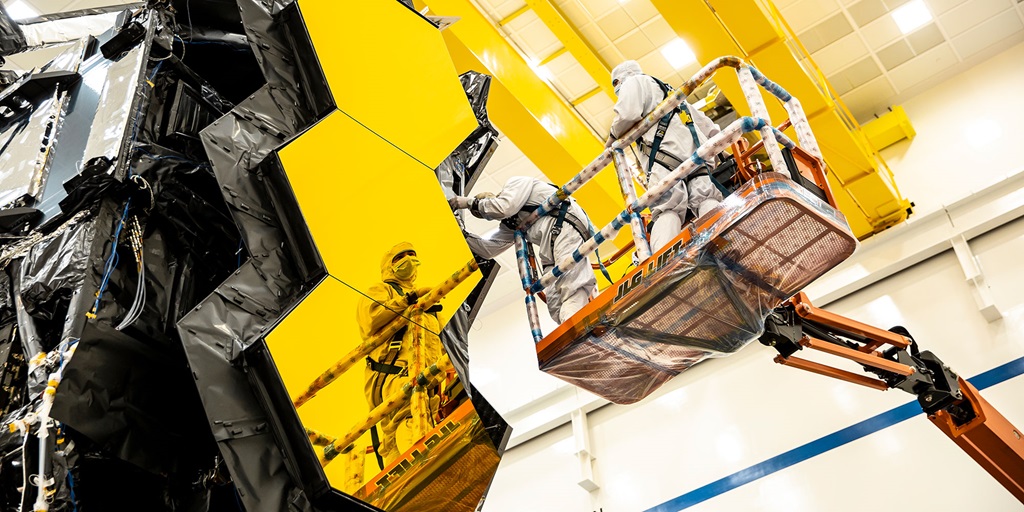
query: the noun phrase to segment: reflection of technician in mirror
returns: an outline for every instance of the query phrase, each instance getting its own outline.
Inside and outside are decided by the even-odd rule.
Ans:
[[[415,288],[415,282],[420,262],[411,243],[404,242],[395,246],[384,255],[380,265],[382,282],[370,287],[366,296],[359,301],[357,319],[363,341],[367,340],[430,290],[430,288]],[[408,325],[395,334],[390,341],[375,349],[367,359],[365,392],[371,410],[381,404],[387,397],[400,391],[412,373],[408,369],[414,358],[413,329]],[[380,424],[371,429],[371,437],[381,469],[410,448],[423,433],[415,431],[410,405],[407,400],[401,407],[381,420]],[[442,325],[437,315],[442,306],[436,304],[422,314],[422,344],[424,364],[429,365],[437,361],[442,354],[441,342],[438,335]],[[436,389],[430,389],[429,393],[427,426],[434,427],[440,401]]]

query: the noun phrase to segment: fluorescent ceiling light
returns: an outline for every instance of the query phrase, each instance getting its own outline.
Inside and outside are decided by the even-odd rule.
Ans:
[[[903,34],[907,34],[924,25],[933,19],[930,13],[922,0],[914,0],[892,11],[891,16]]]
[[[41,14],[22,0],[15,0],[10,2],[5,5],[5,9],[10,17],[15,20],[19,20],[37,17]]]
[[[680,69],[697,61],[696,56],[686,43],[686,42],[679,38],[675,38],[661,48],[661,53],[673,68]]]

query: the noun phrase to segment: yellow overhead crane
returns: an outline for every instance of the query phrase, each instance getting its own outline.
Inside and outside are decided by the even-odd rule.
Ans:
[[[467,0],[430,0],[429,5],[422,0],[415,0],[416,9],[429,7],[431,14],[462,18],[441,33],[459,73],[472,70],[493,76],[487,105],[489,118],[552,182],[563,183],[569,180],[599,152],[603,143],[561,97],[537,75],[530,65],[505,39],[492,22]],[[610,216],[617,212],[622,195],[612,173],[606,173],[579,192],[577,199],[590,215]],[[581,47],[574,44],[566,44],[570,52]],[[628,242],[628,236],[621,238],[623,245]],[[603,80],[610,86],[610,78]]]
[[[651,0],[679,36],[688,42],[700,61],[705,62],[721,55],[738,55],[768,74],[776,77],[789,92],[800,99],[820,143],[829,171],[829,178],[839,204],[856,236],[862,239],[905,220],[909,214],[910,202],[900,194],[890,170],[861,131],[859,126],[834,92],[770,0]],[[734,77],[725,76],[716,81],[730,99],[740,97],[740,88]],[[769,101],[769,111],[776,124],[786,117],[781,105]]]
[[[739,55],[778,79],[794,95],[800,98],[821,144],[836,199],[857,237],[862,239],[907,219],[912,203],[901,195],[891,172],[803,48],[770,0],[651,0],[672,28],[689,44],[702,63],[723,55]],[[472,69],[490,74],[495,78],[489,110],[492,120],[552,181],[563,182],[583,166],[600,142],[562,99],[543,82],[487,18],[468,0],[415,0],[419,10],[428,5],[432,13],[463,18],[445,31],[445,39],[459,72]],[[608,67],[549,0],[529,0],[521,11],[532,9],[603,89]],[[598,185],[599,190],[584,191],[579,200],[593,214],[611,213],[613,206],[597,203],[603,198],[618,198],[614,182],[606,180]],[[736,78],[727,76],[718,83],[728,98],[742,98]],[[777,125],[786,118],[781,104],[769,103],[769,111]],[[749,115],[741,105],[739,115]],[[575,159],[576,169],[566,166]]]

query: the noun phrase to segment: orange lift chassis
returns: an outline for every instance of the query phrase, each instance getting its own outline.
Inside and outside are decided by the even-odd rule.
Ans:
[[[1020,501],[1024,504],[1024,440],[1020,431],[981,397],[977,389],[956,374],[930,351],[920,351],[916,342],[906,329],[898,326],[886,331],[819,309],[811,304],[803,291],[772,312],[766,320],[765,333],[758,339],[764,345],[775,348],[780,354],[774,360],[783,365],[881,390],[897,388],[915,395],[928,418],[933,423]],[[847,359],[859,364],[877,379],[793,356],[804,348]]]

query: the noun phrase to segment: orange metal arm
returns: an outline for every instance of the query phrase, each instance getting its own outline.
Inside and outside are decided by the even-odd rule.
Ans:
[[[780,364],[879,390],[898,388],[914,394],[932,422],[1020,501],[1024,504],[1024,440],[1021,431],[1015,427],[983,398],[975,387],[955,374],[931,352],[918,351],[916,344],[905,330],[887,331],[817,308],[810,303],[802,291],[766,318],[766,330],[760,342],[778,350],[780,354],[774,360]],[[796,357],[792,354],[804,348],[847,359],[863,366],[864,370],[878,375],[877,379]]]
[[[975,418],[960,426],[946,409],[929,416],[931,421],[1020,501],[1024,504],[1024,440],[1020,431],[1016,428],[981,396],[978,390],[965,380],[959,378],[959,385],[964,397],[961,403],[954,405],[961,408],[967,407],[973,411]]]

